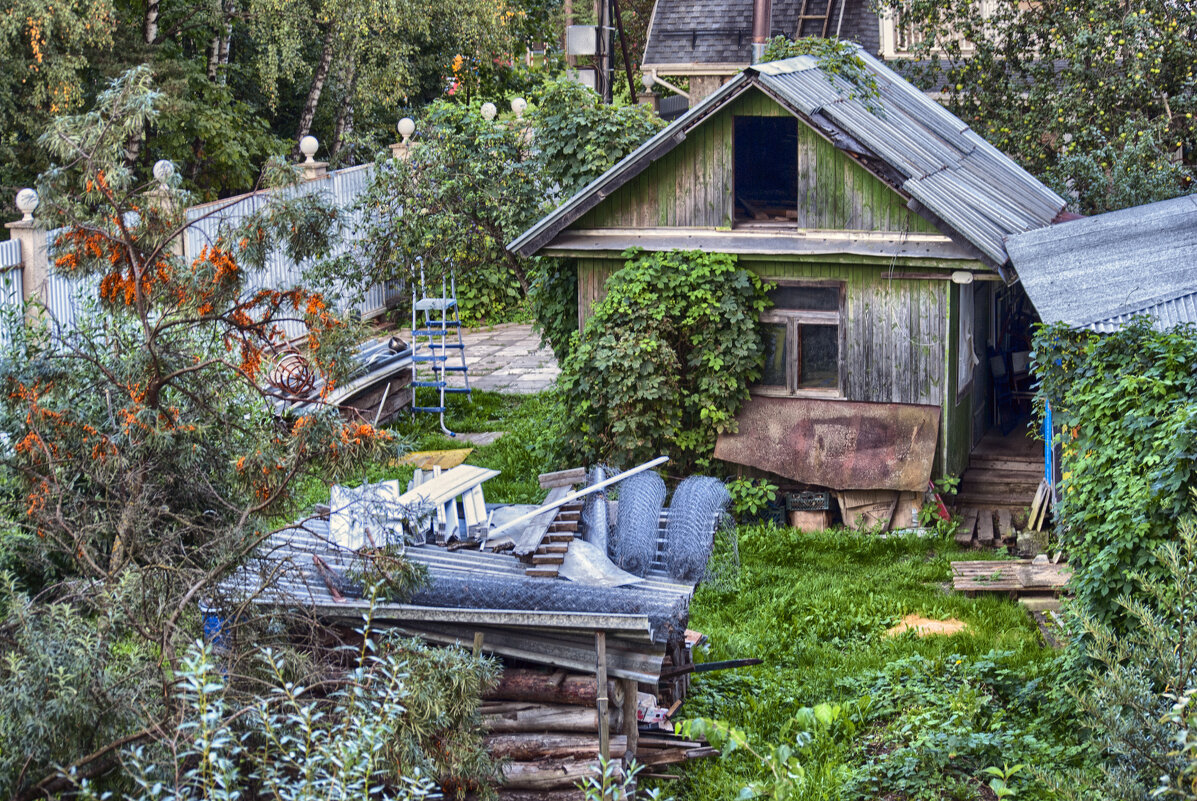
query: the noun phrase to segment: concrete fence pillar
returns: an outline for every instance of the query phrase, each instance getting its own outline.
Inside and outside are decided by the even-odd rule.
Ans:
[[[44,296],[49,272],[47,232],[39,227],[32,215],[38,204],[37,193],[31,189],[22,189],[17,196],[17,209],[23,213],[23,219],[6,224],[10,239],[19,241],[21,245],[23,276],[22,274],[23,299],[27,302],[34,298]]]

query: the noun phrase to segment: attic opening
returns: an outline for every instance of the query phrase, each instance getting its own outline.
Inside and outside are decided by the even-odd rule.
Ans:
[[[796,222],[798,202],[798,119],[787,116],[735,116],[734,121],[734,221],[739,222]]]

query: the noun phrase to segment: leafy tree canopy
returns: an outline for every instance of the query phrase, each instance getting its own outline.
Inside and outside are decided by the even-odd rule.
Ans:
[[[1097,213],[1183,194],[1191,187],[1197,162],[1197,3],[1168,0],[1042,0],[1031,4],[1012,0],[958,3],[947,0],[887,0],[882,5],[896,13],[916,59],[907,69],[926,88],[942,88],[948,107],[1000,149],[1070,199],[1077,212]]]

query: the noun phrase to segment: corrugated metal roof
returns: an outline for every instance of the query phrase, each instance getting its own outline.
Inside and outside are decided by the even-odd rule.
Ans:
[[[1197,195],[1190,195],[1059,224],[1008,238],[1005,243],[1018,276],[1043,321],[1106,332],[1113,331],[1141,314],[1151,317],[1157,327],[1164,328],[1187,322],[1197,322]]]
[[[845,79],[826,74],[810,55],[763,64],[747,69],[518,238],[508,247],[525,256],[533,254],[574,221],[655,159],[685,139],[687,132],[744,89],[754,85],[804,117],[840,148],[884,163],[894,172],[888,179],[999,268],[1007,263],[1004,237],[1048,226],[1065,207],[1065,201],[968,128],[966,124],[871,55],[857,50],[877,84],[877,93],[865,102],[854,97]]]

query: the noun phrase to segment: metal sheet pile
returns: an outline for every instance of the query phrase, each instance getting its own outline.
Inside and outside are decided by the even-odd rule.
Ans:
[[[695,585],[704,577],[717,525],[725,518],[729,495],[719,480],[693,476],[675,490],[673,507],[666,509],[664,483],[645,466],[618,477],[592,471],[593,484],[573,493],[554,492],[558,500],[542,506],[484,506],[480,486],[497,472],[463,464],[400,491],[395,481],[355,489],[333,488],[328,517],[315,517],[275,534],[240,572],[222,586],[223,599],[212,599],[215,607],[244,602],[302,609],[326,620],[357,624],[371,604],[359,578],[365,560],[381,549],[398,552],[427,568],[429,582],[405,603],[374,602],[375,620],[436,643],[468,642],[481,632],[485,651],[552,667],[584,671],[594,670],[594,632],[608,632],[609,671],[615,677],[657,683],[666,652],[683,640]],[[529,562],[536,553],[525,547],[526,556],[494,551],[521,539],[522,529],[555,510],[544,508],[570,495],[586,498],[591,508],[577,535],[554,543],[560,556],[556,578],[529,577]]]

